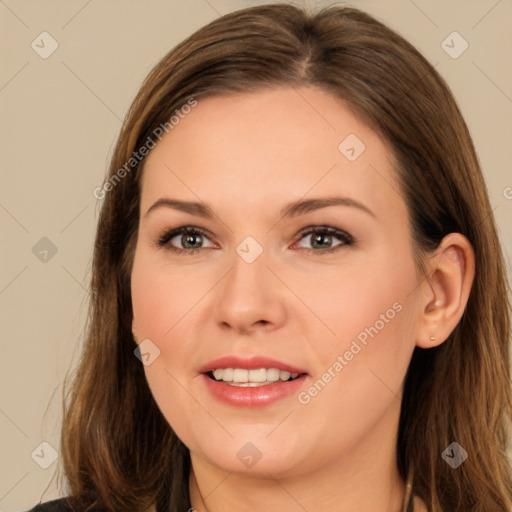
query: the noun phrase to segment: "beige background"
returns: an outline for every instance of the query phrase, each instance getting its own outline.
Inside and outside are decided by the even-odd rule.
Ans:
[[[59,494],[52,484],[45,493],[57,463],[43,470],[30,456],[36,450],[35,460],[49,462],[49,448],[37,448],[44,440],[58,450],[62,382],[67,369],[77,357],[86,304],[92,245],[99,204],[91,192],[101,184],[111,150],[129,103],[152,66],[173,46],[200,26],[230,11],[260,3],[238,0],[144,1],[30,1],[0,0],[0,32],[2,65],[0,69],[0,166],[3,178],[0,193],[0,220],[3,236],[0,278],[1,337],[2,349],[0,384],[0,512],[25,510],[42,498],[47,500]],[[362,8],[394,28],[419,48],[449,82],[470,127],[482,164],[509,265],[512,259],[512,86],[512,5],[510,0],[451,1],[403,0],[399,1],[354,1],[346,4]],[[470,46],[457,60],[450,57],[440,45],[453,30],[459,32]],[[50,33],[60,46],[51,56],[44,60],[30,46],[42,31]],[[48,237],[58,250],[43,263],[31,250],[42,237]]]

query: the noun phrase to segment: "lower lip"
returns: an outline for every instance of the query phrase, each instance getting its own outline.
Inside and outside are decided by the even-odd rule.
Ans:
[[[208,389],[214,397],[221,401],[230,405],[249,408],[262,407],[269,405],[281,399],[289,396],[297,392],[299,388],[303,385],[307,375],[303,375],[291,381],[282,381],[255,387],[240,387],[230,385],[221,381],[215,381],[205,374],[201,374]]]

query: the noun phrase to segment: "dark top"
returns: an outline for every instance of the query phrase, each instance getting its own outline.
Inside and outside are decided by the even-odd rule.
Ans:
[[[66,498],[61,498],[55,500],[37,505],[28,512],[71,512],[72,510]],[[103,509],[95,508],[90,510],[90,512],[104,512]]]
[[[67,512],[71,510],[65,498],[61,498],[48,502],[37,505],[28,512]]]

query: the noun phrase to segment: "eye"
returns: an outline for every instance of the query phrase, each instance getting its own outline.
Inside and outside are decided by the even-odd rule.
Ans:
[[[316,254],[334,251],[343,246],[350,245],[354,242],[353,237],[344,231],[328,226],[314,226],[302,231],[300,240],[293,246]],[[211,241],[209,245],[205,246],[204,241],[209,239],[205,231],[201,228],[190,226],[184,226],[166,231],[163,235],[159,237],[155,244],[157,247],[163,247],[177,253],[184,253],[191,254],[195,253],[201,249],[215,247]],[[304,247],[301,243],[309,240],[310,247]],[[338,243],[333,242],[338,239]]]
[[[200,228],[189,226],[184,226],[167,231],[157,240],[156,245],[159,247],[165,247],[178,253],[195,253],[198,249],[206,248],[203,244],[205,239],[208,240],[205,231]],[[214,244],[212,244],[206,247],[214,247]]]
[[[299,247],[310,252],[319,253],[323,253],[333,251],[345,245],[351,245],[354,241],[353,237],[344,231],[328,226],[315,226],[308,228],[302,232],[300,242],[305,241],[309,242],[312,247]],[[333,240],[337,239],[340,243],[333,245]]]

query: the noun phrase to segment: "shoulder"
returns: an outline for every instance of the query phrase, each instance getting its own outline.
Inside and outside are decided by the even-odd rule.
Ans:
[[[70,502],[68,498],[55,499],[55,500],[44,503],[38,504],[27,512],[76,512],[71,506]],[[102,508],[95,508],[93,509],[89,509],[89,512],[104,512]]]
[[[61,498],[55,500],[37,505],[28,512],[68,512],[72,510],[66,498]]]

